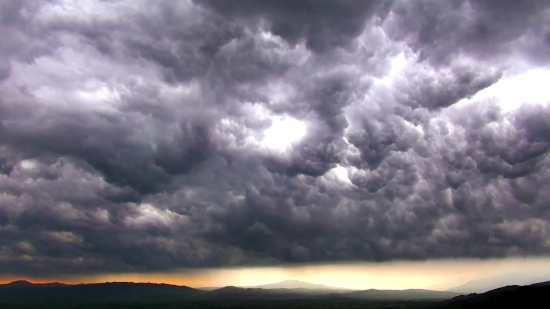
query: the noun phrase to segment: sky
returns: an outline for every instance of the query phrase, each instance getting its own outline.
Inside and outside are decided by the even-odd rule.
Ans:
[[[550,87],[550,0],[501,1],[447,0],[384,1],[194,0],[190,1],[100,0],[4,0],[0,2],[0,254],[0,282],[24,277],[35,281],[96,282],[103,280],[171,282],[195,286],[264,284],[289,278],[338,286],[391,288],[422,287],[507,271],[550,266]]]

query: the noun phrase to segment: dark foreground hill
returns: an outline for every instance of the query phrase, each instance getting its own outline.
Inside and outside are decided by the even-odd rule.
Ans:
[[[550,281],[524,286],[508,286],[489,291],[481,294],[471,294],[458,296],[438,304],[432,309],[464,309],[487,308],[550,308]]]

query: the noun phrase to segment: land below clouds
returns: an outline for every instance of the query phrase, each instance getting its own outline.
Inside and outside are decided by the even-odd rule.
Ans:
[[[550,292],[550,281],[524,286],[508,286],[478,294],[474,293],[466,295],[448,291],[440,291],[413,289],[405,290],[347,290],[297,281],[289,280],[269,285],[264,288],[255,287],[245,288],[230,286],[206,291],[183,286],[147,283],[116,282],[93,284],[68,285],[60,283],[36,284],[25,281],[18,281],[0,286],[0,307],[5,308],[290,308],[431,308],[435,309],[456,308],[500,307],[504,305],[525,306],[532,308],[544,308],[544,296]],[[292,285],[297,288],[279,288]]]

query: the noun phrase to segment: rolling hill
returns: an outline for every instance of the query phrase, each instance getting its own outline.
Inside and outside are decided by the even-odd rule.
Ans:
[[[432,308],[435,309],[458,309],[466,308],[470,309],[481,308],[548,308],[549,304],[548,299],[548,295],[550,295],[550,281],[524,286],[507,286],[496,289],[480,294],[473,293],[471,294],[458,296],[443,302]]]
[[[203,292],[184,286],[179,286],[164,284],[118,282],[91,284],[66,285],[57,283],[47,284],[34,284],[27,282],[18,281],[7,284],[0,285],[0,299],[4,302],[17,302],[21,301],[38,303],[52,301],[77,301],[82,302],[131,301],[163,299],[181,299],[199,295]]]

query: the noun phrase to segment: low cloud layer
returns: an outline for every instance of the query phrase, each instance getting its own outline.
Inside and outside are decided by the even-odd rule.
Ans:
[[[44,275],[124,271],[162,271],[171,269],[315,262],[413,260],[474,257],[480,258],[550,254],[550,158],[550,102],[517,102],[519,107],[509,111],[497,99],[475,96],[479,92],[517,74],[534,69],[550,70],[550,2],[546,1],[152,1],[23,1],[7,0],[0,5],[0,273]],[[283,124],[290,119],[304,126],[304,137],[290,130],[274,136],[283,145],[276,149],[265,143],[266,132],[279,121]]]

